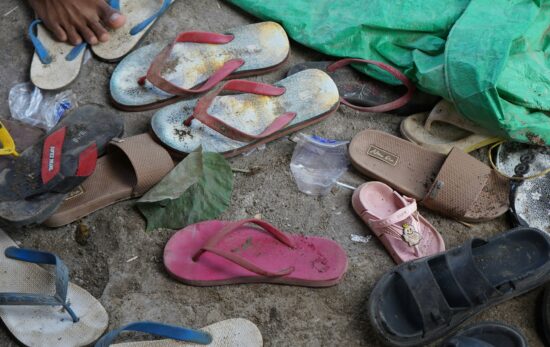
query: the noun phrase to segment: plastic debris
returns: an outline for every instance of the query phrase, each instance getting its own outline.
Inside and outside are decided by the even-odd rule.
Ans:
[[[372,235],[364,236],[353,234],[350,235],[351,241],[361,243],[368,243],[372,237]]]
[[[9,93],[9,106],[12,117],[24,123],[34,126],[49,130],[57,124],[66,111],[77,106],[77,100],[76,96],[72,91],[68,90],[63,91],[58,94],[52,94],[49,92],[42,92],[40,89],[29,82],[14,84]]]

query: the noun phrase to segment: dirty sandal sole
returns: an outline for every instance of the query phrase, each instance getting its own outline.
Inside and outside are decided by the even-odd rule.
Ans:
[[[223,72],[230,73],[226,78],[235,78],[264,73],[275,69],[286,60],[289,52],[289,43],[287,35],[279,24],[272,22],[265,22],[229,29],[224,34],[187,32],[179,34],[177,39],[168,46],[164,43],[156,43],[139,48],[124,58],[114,70],[110,82],[110,89],[112,101],[117,108],[129,111],[140,111],[158,108],[179,101],[188,94],[206,91],[203,84]],[[167,88],[161,89],[162,85],[150,81],[152,63],[159,64],[159,58],[162,64],[157,70],[156,77]],[[185,89],[177,95],[165,90]],[[169,55],[163,58],[160,53],[170,49]],[[226,43],[196,43],[202,41],[213,42],[218,40]]]
[[[336,86],[327,74],[319,70],[306,70],[277,82],[274,86],[239,80],[230,81],[198,100],[183,101],[166,107],[158,111],[151,120],[151,128],[156,137],[168,148],[175,153],[183,156],[195,150],[201,145],[204,151],[223,153],[228,158],[250,150],[258,146],[325,119],[337,109],[339,97]],[[228,84],[249,86],[241,90],[249,90],[248,94],[241,94],[212,97],[221,91]],[[201,107],[202,112],[198,112],[197,105],[212,102],[210,107]],[[257,95],[252,93],[259,90],[269,91],[270,97],[265,94]],[[285,123],[281,117],[287,117]],[[204,119],[198,113],[204,114]],[[293,119],[290,113],[294,114]]]
[[[88,177],[95,168],[97,156],[103,154],[109,141],[113,138],[122,135],[123,129],[123,120],[104,107],[96,105],[84,105],[69,112],[54,129],[40,141],[23,152],[13,165],[0,172],[0,225],[17,227],[34,223],[39,223],[53,213],[63,200],[65,195]]]

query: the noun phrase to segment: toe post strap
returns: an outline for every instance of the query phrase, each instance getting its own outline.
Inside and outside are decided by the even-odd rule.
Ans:
[[[5,251],[6,258],[14,259],[31,263],[51,265],[55,265],[55,285],[56,291],[54,296],[50,296],[41,294],[25,293],[0,293],[0,305],[34,305],[61,306],[67,311],[74,323],[78,322],[79,318],[72,309],[69,302],[67,300],[69,277],[67,268],[61,259],[52,253],[14,247],[8,247]]]

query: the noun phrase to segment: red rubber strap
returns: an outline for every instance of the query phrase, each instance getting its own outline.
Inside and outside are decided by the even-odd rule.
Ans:
[[[83,151],[79,155],[78,165],[77,170],[75,175],[81,177],[88,177],[94,172],[96,165],[98,155],[96,142],[95,142],[89,146]]]
[[[172,42],[157,55],[151,64],[146,75],[138,79],[138,84],[143,85],[147,80],[155,86],[165,92],[175,95],[183,95],[191,93],[201,93],[212,88],[230,75],[245,63],[243,59],[235,59],[225,62],[223,66],[218,70],[204,83],[199,87],[187,89],[178,86],[172,83],[161,76],[162,70],[176,43],[187,42],[210,44],[224,44],[230,42],[234,39],[234,35],[226,35],[208,32],[184,32],[179,34]]]
[[[63,146],[66,133],[66,127],[63,127],[48,135],[44,142],[42,151],[41,170],[41,176],[43,184],[47,183],[55,177],[59,173],[61,166],[61,162]]]
[[[250,271],[263,276],[270,277],[275,277],[287,275],[294,271],[293,267],[281,270],[277,272],[272,272],[261,268],[242,257],[235,254],[236,253],[229,252],[215,248],[215,247],[225,236],[241,227],[242,226],[249,223],[257,225],[275,237],[277,240],[291,248],[295,247],[294,241],[284,233],[268,223],[257,219],[244,219],[239,221],[229,223],[207,241],[203,247],[192,257],[193,261],[197,261],[200,256],[206,251],[211,252],[228,260]]]
[[[340,98],[341,102],[349,107],[362,112],[388,112],[399,108],[407,104],[411,99],[416,88],[406,76],[397,69],[389,65],[376,61],[352,58],[346,58],[338,61],[328,66],[326,71],[332,72],[347,65],[355,63],[370,64],[377,66],[386,71],[399,80],[406,86],[407,90],[406,94],[395,100],[385,104],[374,106],[365,107],[352,104],[343,98]]]
[[[184,123],[185,126],[190,126],[193,119],[196,119],[205,125],[223,135],[234,140],[244,142],[250,142],[267,137],[282,129],[292,121],[296,116],[296,112],[287,112],[278,117],[263,131],[259,135],[254,135],[243,132],[231,126],[208,113],[208,109],[217,95],[224,90],[236,91],[268,96],[277,96],[281,95],[285,92],[285,88],[244,80],[231,80],[219,86],[199,99],[194,109],[193,113]]]

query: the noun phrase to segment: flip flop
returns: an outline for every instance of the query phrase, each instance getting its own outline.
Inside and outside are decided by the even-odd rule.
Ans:
[[[26,346],[46,346],[67,347],[86,346],[98,339],[108,326],[108,315],[99,301],[82,288],[69,282],[68,271],[62,260],[55,255],[50,253],[20,248],[0,229],[0,317],[13,336]],[[50,272],[35,264],[55,265],[54,273]]]
[[[510,211],[514,225],[531,226],[550,233],[550,173],[543,173],[550,168],[550,147],[546,147],[509,142],[500,144],[497,150],[496,161],[496,167],[502,174],[513,178],[510,196]]]
[[[25,150],[13,165],[0,172],[0,225],[17,227],[41,222],[54,212],[64,199],[65,195],[85,180],[94,171],[98,154],[103,154],[108,143],[113,138],[121,135],[123,131],[123,120],[105,108],[97,105],[86,105],[70,111],[48,135],[38,142]]]
[[[178,101],[187,96],[208,91],[226,78],[235,78],[266,73],[279,67],[286,59],[289,53],[289,40],[284,30],[279,24],[272,22],[264,22],[230,29],[224,34],[205,32],[182,32],[167,46],[161,43],[156,43],[139,48],[123,59],[114,70],[110,82],[110,90],[113,103],[118,108],[129,111],[140,111],[158,108]]]
[[[409,116],[402,121],[400,126],[401,134],[408,140],[432,151],[444,154],[448,154],[454,147],[458,148],[467,153],[494,143],[501,141],[501,138],[485,135],[486,131],[460,115],[452,103],[442,99],[433,109],[430,113],[420,113]]]
[[[111,7],[126,15],[127,19],[124,25],[117,29],[109,29],[109,40],[98,44],[91,47],[92,52],[100,59],[108,62],[115,62],[121,59],[135,47],[151,28],[159,17],[166,11],[175,0],[162,0],[162,2],[155,0],[109,0],[108,2]]]
[[[159,110],[151,119],[151,128],[157,139],[177,156],[183,156],[195,150],[201,145],[204,151],[223,153],[226,157],[234,156],[328,118],[338,107],[338,91],[334,83],[327,74],[319,70],[306,70],[300,73],[290,76],[273,85],[264,84],[242,80],[233,80],[224,83],[198,100],[183,101]],[[223,90],[239,91],[246,94],[217,96]]]
[[[28,33],[35,50],[30,69],[30,77],[33,84],[39,88],[46,90],[56,90],[65,87],[75,80],[79,74],[84,58],[86,43],[82,43],[76,46],[63,42],[56,41],[52,35],[47,29],[43,27],[41,20],[34,20],[30,25]]]
[[[365,222],[382,243],[397,264],[407,261],[441,252],[445,250],[444,242],[441,236],[437,231],[424,217],[419,214],[415,200],[401,195],[382,182],[368,182],[358,187],[355,191],[352,198],[352,205],[355,211]]]
[[[500,234],[487,240],[477,239],[468,240],[465,244],[442,253],[401,264],[382,276],[374,288],[369,300],[369,316],[375,331],[386,344],[394,346],[425,346],[458,328],[463,322],[490,307],[523,294],[545,283],[550,277],[550,236],[540,230],[531,228],[516,228]]]
[[[441,347],[528,347],[527,341],[519,329],[515,327],[498,322],[482,322],[470,326],[462,330],[455,335],[445,340],[441,345]]]
[[[389,112],[397,114],[410,114],[414,112],[426,111],[432,108],[440,98],[417,90],[407,77],[398,70],[391,66],[380,62],[358,59],[344,59],[337,61],[306,62],[295,65],[288,71],[287,76],[309,69],[318,69],[327,73],[335,82],[341,96],[341,102],[350,107],[363,112]],[[404,85],[392,86],[384,83],[359,72],[347,65],[351,64],[369,64],[374,65],[402,81]]]
[[[17,157],[19,157],[21,152],[35,143],[44,135],[44,132],[39,128],[28,125],[18,121],[4,119],[0,121],[0,144],[2,147],[0,150],[0,171],[13,164]]]
[[[149,134],[143,134],[123,139],[116,139],[111,142],[108,155],[98,159],[95,172],[73,191],[69,193],[62,204],[52,216],[42,224],[50,227],[57,227],[68,224],[94,212],[117,202],[141,196],[156,184],[169,172],[174,168],[174,164],[168,152],[151,138]]]
[[[110,346],[115,347],[158,347],[162,346],[171,347],[189,347],[207,345],[213,347],[230,347],[234,346],[245,347],[260,347],[263,345],[262,336],[257,326],[248,320],[240,318],[226,320],[212,324],[200,330],[198,330],[152,322],[135,322],[110,332],[97,341],[94,347],[106,347]],[[123,331],[131,331],[147,333],[153,335],[170,338],[170,340],[145,341],[141,342],[129,342],[118,344],[111,344]]]
[[[501,176],[494,170],[455,147],[447,156],[423,148],[417,145],[383,132],[374,130],[366,130],[357,134],[350,143],[349,149],[351,162],[358,171],[367,176],[382,181],[401,193],[416,199],[422,205],[443,215],[470,222],[479,222],[494,219],[508,211],[509,180]]]
[[[345,251],[334,241],[318,237],[308,237],[286,234],[268,223],[257,219],[245,219],[236,222],[212,220],[191,225],[175,233],[165,246],[164,253],[164,264],[169,273],[178,280],[186,284],[200,286],[209,286],[246,283],[273,283],[314,287],[327,287],[339,283],[347,269],[347,259]],[[246,224],[255,224],[261,228],[246,226]]]

